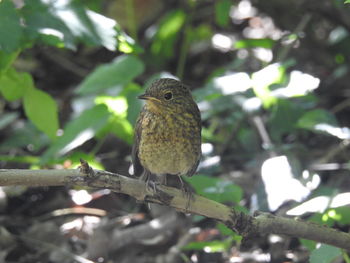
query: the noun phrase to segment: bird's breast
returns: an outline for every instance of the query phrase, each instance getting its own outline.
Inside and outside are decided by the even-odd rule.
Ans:
[[[146,112],[146,113],[141,121],[141,134],[139,148],[139,158],[142,165],[152,173],[157,174],[178,174],[182,175],[187,174],[190,169],[195,165],[200,157],[201,152],[200,151],[201,144],[200,139],[200,128],[194,117],[190,114],[155,114],[151,112]]]

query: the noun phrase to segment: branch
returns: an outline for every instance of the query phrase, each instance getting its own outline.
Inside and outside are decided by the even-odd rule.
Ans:
[[[94,188],[106,188],[118,193],[122,193],[131,196],[140,201],[156,203],[169,206],[183,212],[201,215],[210,218],[217,220],[222,222],[245,238],[250,238],[260,234],[280,234],[312,240],[345,249],[350,250],[350,234],[343,232],[317,224],[293,219],[289,218],[279,217],[266,213],[257,213],[253,216],[248,215],[221,204],[198,195],[194,195],[194,199],[188,208],[187,198],[183,196],[182,191],[174,188],[161,185],[157,186],[157,192],[151,191],[147,188],[145,183],[140,180],[109,172],[91,169],[86,162],[82,162],[81,168],[76,170],[40,170],[0,169],[0,186],[20,185],[33,186],[52,186],[71,185],[86,186]]]

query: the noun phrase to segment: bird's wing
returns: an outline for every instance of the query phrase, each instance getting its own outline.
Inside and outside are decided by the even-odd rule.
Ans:
[[[142,110],[138,119],[135,126],[134,139],[134,143],[132,149],[132,159],[134,174],[135,177],[139,177],[142,175],[143,171],[144,170],[142,165],[141,164],[138,156],[139,148],[140,141],[142,129],[141,128],[141,121],[143,118],[144,113]]]
[[[192,112],[195,120],[196,122],[196,127],[198,127],[199,128],[197,132],[199,133],[197,137],[196,136],[197,140],[198,156],[198,157],[197,161],[195,163],[191,168],[186,175],[187,176],[191,177],[195,173],[200,162],[201,154],[201,118],[199,109],[197,105],[193,109],[194,111]]]

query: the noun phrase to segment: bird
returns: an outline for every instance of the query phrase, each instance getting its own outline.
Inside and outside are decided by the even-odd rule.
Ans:
[[[146,101],[135,124],[134,142],[132,150],[132,161],[134,169],[134,176],[142,178],[150,188],[155,185],[153,180],[151,180],[151,175],[156,175],[156,178],[162,177],[162,182],[166,183],[166,175],[177,175],[181,183],[181,188],[184,193],[192,196],[192,190],[185,185],[181,178],[182,174],[190,177],[195,173],[200,161],[201,155],[201,118],[198,106],[194,100],[188,87],[178,80],[169,78],[161,78],[153,82],[146,90],[144,94],[137,97]]]

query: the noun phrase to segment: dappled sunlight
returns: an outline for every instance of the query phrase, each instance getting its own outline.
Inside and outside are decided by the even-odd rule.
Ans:
[[[306,198],[310,194],[310,190],[302,184],[301,184],[299,180],[295,179],[293,175],[291,166],[286,156],[278,156],[266,160],[263,164],[261,170],[262,179],[265,186],[265,190],[267,195],[268,206],[271,211],[275,211],[277,209],[285,202],[290,200],[294,200],[299,202]]]
[[[78,205],[82,205],[87,203],[91,201],[92,200],[92,196],[88,191],[84,190],[70,190],[71,197],[74,203]]]
[[[315,124],[314,129],[317,131],[321,131],[327,133],[336,137],[340,139],[350,139],[350,129],[347,127],[338,127],[331,125],[327,123],[317,123],[319,124]]]
[[[235,73],[230,73],[226,75],[219,77],[214,78],[213,82],[214,86],[215,87],[221,91],[224,95],[233,94],[239,92],[244,92],[251,88],[252,84],[251,80],[248,74],[244,72],[239,72]]]
[[[80,131],[75,137],[75,138],[62,148],[58,153],[61,155],[62,155],[81,145],[85,142],[94,137],[95,133],[94,129],[92,128],[87,128],[87,129]]]
[[[208,155],[212,153],[214,149],[214,147],[212,143],[202,143],[201,146],[202,154],[204,155]]]
[[[123,117],[125,118],[127,114],[128,104],[126,98],[122,96],[117,97],[105,96],[100,96],[95,99],[96,104],[105,104],[109,110],[110,111],[115,115],[118,116]]]
[[[328,208],[335,208],[343,206],[347,206],[350,205],[350,192],[344,192],[346,193],[341,193],[334,196],[318,196],[311,199],[291,209],[286,213],[289,215],[294,216],[298,216],[302,215],[306,213],[312,213],[316,212],[321,213],[325,212]]]
[[[313,76],[309,74],[294,70],[290,74],[290,79],[288,84],[285,88],[281,88],[277,89],[272,92],[275,96],[282,97],[287,97],[287,98],[307,95],[309,93],[313,91],[318,88],[320,83],[320,79]]]
[[[150,221],[150,225],[152,228],[157,229],[161,228],[163,224],[162,223],[159,219],[154,219]]]
[[[50,28],[43,28],[39,30],[39,32],[45,35],[51,35],[56,37],[62,40],[64,39],[64,34],[61,32],[57,30]]]
[[[232,39],[228,36],[223,34],[214,34],[212,38],[212,44],[214,48],[218,49],[223,52],[226,52],[233,49],[233,43]]]
[[[282,75],[281,69],[281,65],[278,63],[274,63],[252,74],[252,76],[253,86],[259,89],[264,88],[280,80]]]

